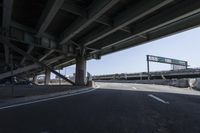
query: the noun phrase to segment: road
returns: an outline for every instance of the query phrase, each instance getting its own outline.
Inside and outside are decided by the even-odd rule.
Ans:
[[[0,133],[200,133],[200,93],[195,91],[188,90],[171,87],[152,85],[144,85],[123,83],[125,84],[117,83],[99,83],[100,88],[88,93],[47,101],[16,107],[4,109],[0,110]]]

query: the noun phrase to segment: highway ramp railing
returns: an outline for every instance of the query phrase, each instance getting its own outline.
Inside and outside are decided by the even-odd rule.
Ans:
[[[178,79],[174,80],[168,79],[165,80],[159,79],[155,80],[96,80],[96,82],[103,82],[118,83],[131,83],[146,84],[150,84],[165,85],[177,87],[180,87],[184,88],[189,87],[188,80],[189,79]]]

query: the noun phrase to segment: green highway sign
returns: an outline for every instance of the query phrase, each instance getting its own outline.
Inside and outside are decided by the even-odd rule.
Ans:
[[[171,64],[183,66],[187,66],[187,64],[188,66],[187,61],[185,61],[174,59],[162,57],[150,55],[147,55],[147,61],[157,62],[162,63]]]

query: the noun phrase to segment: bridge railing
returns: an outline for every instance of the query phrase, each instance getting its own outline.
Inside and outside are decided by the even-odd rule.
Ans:
[[[103,80],[116,79],[120,79],[135,78],[143,78],[148,76],[147,72],[140,72],[138,73],[120,73],[104,75],[94,75],[93,78],[95,80]],[[160,77],[164,76],[173,75],[194,74],[200,74],[200,68],[190,68],[186,69],[175,70],[161,71],[153,71],[149,73],[153,76],[162,76]]]

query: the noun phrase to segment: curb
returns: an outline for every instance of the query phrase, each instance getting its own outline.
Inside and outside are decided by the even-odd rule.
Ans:
[[[44,95],[34,96],[23,98],[13,99],[5,103],[0,105],[0,110],[16,107],[23,106],[23,105],[27,105],[35,103],[43,102],[52,100],[56,99],[65,98],[63,97],[73,96],[75,95],[87,93],[92,91],[96,89],[97,88],[82,88],[84,89],[75,90],[71,90],[63,92],[59,92],[57,93]]]

